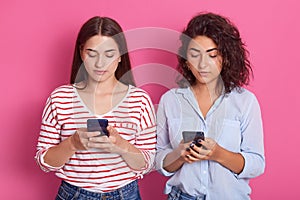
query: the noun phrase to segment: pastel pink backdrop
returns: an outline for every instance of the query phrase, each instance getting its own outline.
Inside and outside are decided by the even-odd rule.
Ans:
[[[60,182],[53,173],[43,173],[36,165],[34,161],[35,147],[39,131],[41,114],[47,97],[54,88],[68,82],[74,45],[77,33],[83,22],[95,15],[103,15],[112,17],[120,23],[125,31],[137,28],[150,27],[161,27],[174,30],[181,31],[191,17],[200,11],[210,11],[220,13],[232,19],[239,28],[251,54],[250,58],[254,66],[254,79],[249,87],[257,96],[260,102],[263,116],[265,136],[266,168],[264,175],[250,181],[253,191],[251,196],[254,200],[277,199],[299,199],[300,160],[298,150],[300,138],[299,131],[300,98],[299,89],[299,37],[300,33],[299,20],[300,16],[299,12],[300,4],[297,0],[278,0],[268,1],[254,0],[250,1],[230,0],[223,1],[211,0],[161,0],[143,1],[139,0],[123,1],[90,1],[60,1],[56,0],[46,1],[33,0],[29,1],[14,1],[0,1],[0,63],[2,74],[1,83],[2,87],[1,102],[1,126],[0,155],[1,199],[20,199],[41,200],[54,199]],[[149,63],[160,63],[174,68],[176,64],[175,56],[167,52],[150,50],[136,51],[131,54],[134,67]],[[153,171],[140,181],[141,193],[144,200],[164,199],[163,189],[166,178]],[[156,84],[142,87],[148,91],[156,105],[166,88]]]

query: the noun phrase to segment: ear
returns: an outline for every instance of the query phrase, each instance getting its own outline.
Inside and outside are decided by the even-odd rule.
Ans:
[[[119,64],[121,61],[121,55],[118,59]]]

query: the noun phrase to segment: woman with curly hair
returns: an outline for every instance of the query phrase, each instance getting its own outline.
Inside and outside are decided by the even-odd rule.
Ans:
[[[228,18],[212,13],[202,13],[191,19],[180,38],[182,43],[178,55],[178,69],[182,75],[178,83],[180,87],[167,92],[161,97],[157,114],[157,146],[156,167],[164,176],[170,176],[165,188],[165,193],[168,194],[168,199],[189,200],[200,199],[211,200],[228,199],[233,200],[250,199],[251,189],[249,185],[249,180],[264,173],[265,163],[262,118],[259,104],[257,99],[253,93],[242,87],[248,84],[252,71],[247,51],[237,28]],[[189,134],[195,134],[203,132],[205,137],[196,139],[182,140]]]

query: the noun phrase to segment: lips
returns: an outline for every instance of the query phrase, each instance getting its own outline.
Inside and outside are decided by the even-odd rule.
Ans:
[[[100,75],[106,74],[104,73],[107,71],[104,70],[94,70],[95,74]]]
[[[198,73],[202,76],[206,76],[210,73],[208,72],[200,72]]]

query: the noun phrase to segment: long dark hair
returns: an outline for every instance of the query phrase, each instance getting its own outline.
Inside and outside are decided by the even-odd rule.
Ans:
[[[134,79],[131,70],[131,65],[128,53],[127,43],[121,27],[116,21],[112,19],[107,17],[103,17],[95,16],[83,24],[78,34],[76,41],[71,73],[70,82],[72,84],[80,82],[86,80],[88,75],[84,67],[81,67],[83,63],[80,53],[83,47],[87,40],[96,35],[108,36],[113,38],[117,44],[120,52],[121,57],[121,61],[118,66],[115,73],[115,77],[120,81],[125,84],[130,84],[135,86]]]
[[[242,41],[238,30],[234,24],[228,19],[222,16],[212,13],[200,13],[200,14],[192,18],[185,29],[182,33],[180,39],[183,45],[179,48],[178,55],[178,68],[177,68],[184,78],[182,78],[177,82],[179,86],[184,87],[188,85],[195,85],[196,79],[188,67],[186,62],[187,50],[189,44],[191,40],[198,36],[205,36],[213,40],[217,46],[218,50],[222,57],[222,70],[220,74],[225,88],[225,93],[228,93],[235,88],[240,87],[249,83],[249,76],[252,75],[252,70],[248,56],[248,52],[245,47],[245,45]]]

